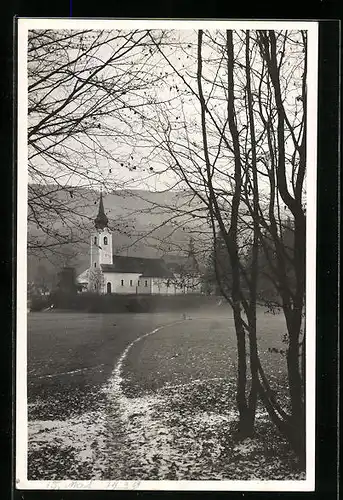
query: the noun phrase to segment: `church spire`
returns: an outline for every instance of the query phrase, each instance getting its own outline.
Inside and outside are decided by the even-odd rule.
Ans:
[[[100,193],[99,208],[97,216],[95,219],[95,228],[98,229],[103,230],[108,224],[108,219],[104,211],[104,209],[102,191]]]

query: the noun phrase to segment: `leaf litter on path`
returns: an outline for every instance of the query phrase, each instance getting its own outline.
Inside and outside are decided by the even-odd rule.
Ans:
[[[294,456],[269,422],[265,413],[258,411],[256,424],[258,435],[237,444],[232,437],[237,416],[233,401],[234,389],[227,381],[213,380],[187,384],[187,386],[167,387],[143,396],[127,397],[113,381],[104,388],[108,401],[99,409],[65,421],[31,422],[29,428],[29,438],[31,458],[37,465],[31,464],[31,479],[100,479],[104,480],[127,479],[196,479],[200,480],[287,479],[304,479],[304,474],[296,470]],[[63,456],[63,460],[53,460],[51,454],[47,453],[48,448],[54,449],[55,458]],[[219,398],[212,411],[209,402]]]

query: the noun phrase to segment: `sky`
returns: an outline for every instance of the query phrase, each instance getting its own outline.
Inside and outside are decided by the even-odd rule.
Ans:
[[[105,186],[139,189],[162,190],[180,187],[175,176],[168,167],[168,161],[160,149],[156,149],[156,140],[157,136],[151,128],[152,124],[156,125],[160,117],[154,111],[154,107],[150,105],[145,108],[146,120],[130,116],[131,112],[126,110],[115,113],[115,117],[102,120],[102,137],[97,133],[96,142],[92,141],[96,136],[83,138],[81,145],[79,141],[69,141],[67,154],[70,161],[79,168],[94,172],[94,166],[101,169],[105,178]],[[175,124],[176,118],[184,119],[189,127],[193,120],[199,127],[199,105],[197,99],[189,95],[184,95],[182,107],[177,96],[185,90],[179,79],[171,76],[173,70],[158,51],[151,58],[145,58],[144,63],[140,62],[141,55],[138,51],[132,58],[135,66],[140,64],[144,71],[154,79],[161,77],[149,91],[150,95],[161,101],[171,100],[170,105],[164,105],[168,118],[172,118]],[[196,73],[196,31],[179,29],[170,33],[168,43],[161,48],[173,66],[196,88],[196,81],[189,76]],[[100,184],[97,179],[91,182],[84,176],[65,174],[58,163],[53,170],[52,178],[59,178],[62,183],[74,184],[87,183],[99,188]],[[140,101],[147,98],[143,93],[137,92],[125,102]],[[96,53],[97,58],[106,58],[110,52],[108,45]],[[52,169],[51,162],[47,165],[38,155],[35,159],[41,169]],[[210,87],[217,76],[210,74],[206,64],[203,75],[208,76]],[[201,149],[202,137],[194,131],[190,134]],[[214,57],[214,50],[204,47],[204,58]],[[111,71],[116,71],[115,67],[106,71],[107,77],[111,77]],[[294,96],[290,92],[288,98],[289,102],[294,101]],[[176,46],[178,41],[182,42],[184,48],[180,49]],[[57,152],[62,158],[66,150]],[[255,68],[259,68],[259,62],[255,61]],[[181,137],[183,130],[176,133]],[[214,30],[209,33],[218,36]],[[227,160],[224,155],[224,165]],[[222,178],[218,182],[224,182]],[[101,151],[99,144],[103,147]]]

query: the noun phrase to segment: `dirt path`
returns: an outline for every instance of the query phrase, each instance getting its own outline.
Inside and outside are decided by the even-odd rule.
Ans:
[[[45,400],[37,399],[29,404],[29,413],[33,416],[43,416],[43,418],[34,418],[29,421],[29,478],[34,479],[75,479],[86,478],[101,479],[108,474],[109,464],[113,464],[108,447],[109,442],[113,448],[113,432],[118,443],[125,434],[122,423],[126,413],[122,414],[123,406],[123,399],[121,393],[121,376],[122,364],[133,345],[146,337],[155,333],[163,328],[179,323],[180,320],[156,328],[134,339],[124,350],[118,359],[109,382],[99,387],[83,387],[83,392],[79,391],[77,395],[73,392],[70,397],[72,405],[77,406],[77,411],[70,414],[70,408],[60,408],[56,405],[51,405],[51,397]],[[63,386],[63,378],[82,376],[86,373],[102,369],[100,364],[96,366],[36,376],[36,380],[42,380],[49,383],[53,380],[56,385],[56,378]],[[64,394],[64,404],[68,403],[66,394]]]

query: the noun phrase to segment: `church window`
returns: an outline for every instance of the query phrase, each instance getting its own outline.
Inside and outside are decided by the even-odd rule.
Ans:
[[[121,286],[124,286],[124,280],[122,278],[121,282]]]
[[[94,266],[96,269],[97,264],[98,263],[94,262]]]
[[[149,286],[148,285],[148,281],[146,279],[145,281],[145,287]]]
[[[95,235],[94,240],[94,245],[97,245],[97,238]]]
[[[108,282],[107,285],[107,293],[110,294],[111,294],[111,282]]]
[[[130,281],[130,285],[132,288],[133,284],[133,281],[131,279]]]
[[[104,240],[104,245],[107,245],[108,243],[108,239],[105,235]]]
[[[138,280],[137,285],[140,286],[140,280]]]

